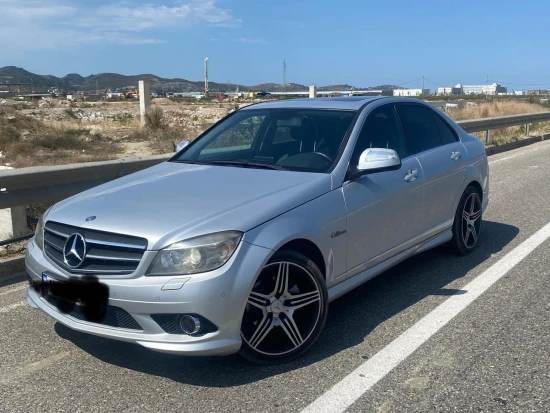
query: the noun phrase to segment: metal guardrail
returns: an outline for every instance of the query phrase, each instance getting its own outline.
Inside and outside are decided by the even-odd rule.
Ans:
[[[21,241],[27,240],[33,237],[34,236],[33,232],[28,234],[6,240],[0,241],[0,247],[11,244]]]
[[[0,170],[0,209],[9,208],[43,202],[60,200],[98,185],[149,167],[167,160],[170,155],[162,155],[102,162],[95,162],[55,166],[45,166],[6,170]],[[490,139],[490,130],[519,125],[525,125],[526,134],[528,134],[530,123],[550,121],[550,111],[537,113],[461,121],[457,122],[467,133],[487,131],[487,139]]]
[[[460,121],[457,122],[466,132],[471,133],[475,132],[486,131],[486,142],[490,144],[490,131],[493,129],[498,129],[512,126],[525,125],[525,131],[526,135],[529,135],[529,124],[534,123],[550,121],[550,111],[548,112],[542,112],[518,115],[477,119]]]
[[[98,185],[160,163],[168,159],[169,155],[162,155],[137,158],[122,159],[113,161],[95,162],[54,166],[43,166],[0,171],[0,209],[43,202],[60,200]]]

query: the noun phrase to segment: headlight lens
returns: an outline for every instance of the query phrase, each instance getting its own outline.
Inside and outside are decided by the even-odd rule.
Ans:
[[[159,275],[180,275],[191,274],[210,271],[218,268],[225,264],[231,257],[235,251],[242,237],[242,233],[237,231],[226,231],[197,237],[176,243],[158,252],[148,269],[146,275],[154,276]]]
[[[45,218],[49,211],[50,211],[51,207],[40,217],[38,221],[35,232],[35,244],[40,248],[38,249],[43,250],[44,238],[44,224]]]

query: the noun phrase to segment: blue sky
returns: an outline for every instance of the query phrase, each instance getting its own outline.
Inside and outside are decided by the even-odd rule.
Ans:
[[[433,89],[440,85],[485,82],[486,78],[503,83],[513,89],[550,88],[550,56],[548,52],[550,1],[471,0],[377,0],[145,0],[108,1],[104,0],[0,0],[0,66],[15,65],[36,73],[60,76],[75,72],[85,75],[107,72],[127,74],[151,73],[164,77],[178,77],[194,80],[202,79],[204,57],[210,57],[210,81],[248,84],[282,81],[282,60],[286,58],[288,82],[322,85],[344,83],[360,86],[372,86],[385,83],[402,84],[407,87],[422,87],[421,77],[426,76],[425,86]]]

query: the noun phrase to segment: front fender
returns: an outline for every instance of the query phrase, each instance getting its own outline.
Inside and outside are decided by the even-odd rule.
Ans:
[[[315,244],[322,253],[327,271],[326,278],[328,287],[332,279],[346,271],[346,245],[347,241],[346,210],[342,189],[338,188],[287,212],[245,233],[244,242],[271,249],[274,253],[290,241],[301,239],[309,240]]]

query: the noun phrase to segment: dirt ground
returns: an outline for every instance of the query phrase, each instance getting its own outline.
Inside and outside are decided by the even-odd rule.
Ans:
[[[51,99],[34,102],[26,102],[14,100],[0,100],[0,164],[18,168],[30,166],[105,160],[125,157],[140,156],[170,152],[173,148],[173,141],[184,139],[193,139],[213,123],[235,110],[253,102],[185,100],[175,101],[164,98],[157,98],[152,100],[152,109],[160,110],[162,114],[162,124],[159,130],[144,129],[140,127],[139,112],[139,104],[138,100],[109,102],[71,102],[59,99]]]

